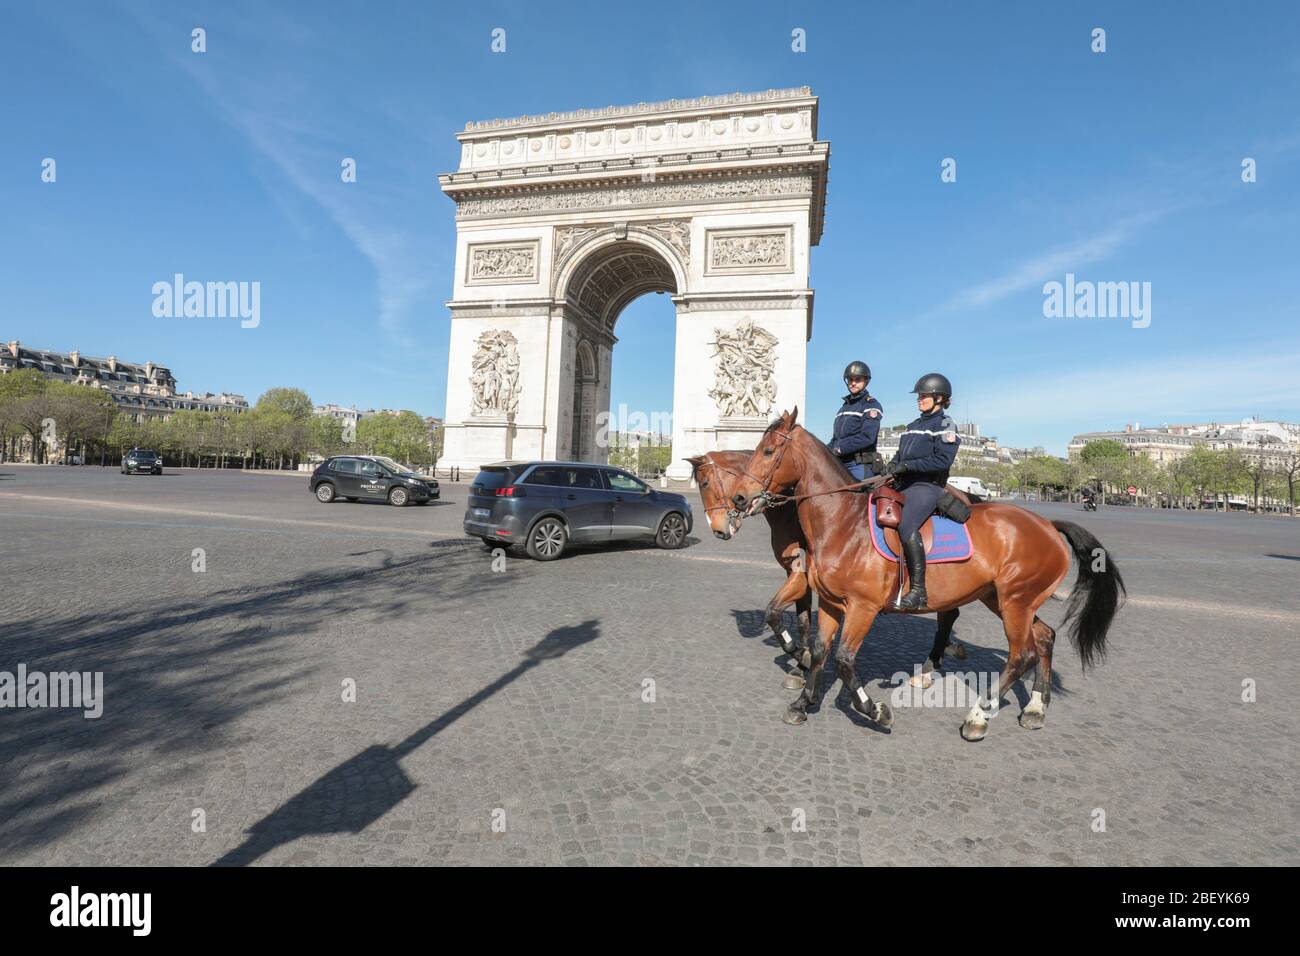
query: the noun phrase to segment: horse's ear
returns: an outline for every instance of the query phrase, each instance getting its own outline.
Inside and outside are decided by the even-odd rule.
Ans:
[[[797,404],[789,414],[788,426],[792,427],[796,424],[799,410]]]
[[[704,463],[704,456],[700,455],[687,457],[682,460],[690,462],[695,468]]]

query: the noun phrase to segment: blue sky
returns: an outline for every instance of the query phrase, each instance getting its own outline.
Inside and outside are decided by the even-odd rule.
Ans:
[[[911,419],[908,387],[925,370],[944,370],[956,384],[955,410],[1007,444],[1063,450],[1072,433],[1140,423],[1252,416],[1300,419],[1300,3],[1177,3],[651,4],[415,3],[6,2],[0,10],[0,283],[5,297],[0,340],[171,365],[183,389],[258,393],[277,384],[302,387],[317,401],[443,413],[455,208],[435,180],[459,162],[455,134],[468,120],[807,84],[821,97],[819,136],[832,146],[826,230],[811,259],[816,306],[804,420],[825,437],[843,389],[838,377],[848,359],[867,359],[889,423]],[[673,313],[667,297],[645,296],[618,320],[612,403],[646,411],[671,409]],[[154,318],[151,285],[179,271],[193,278],[262,282],[262,324],[253,330],[232,321]],[[1151,323],[1043,317],[1043,282],[1078,280],[1151,282]],[[357,158],[358,183],[339,182],[341,157]],[[189,51],[194,26],[207,29],[208,53]],[[1107,30],[1107,52],[1090,52],[1092,28]],[[43,158],[57,160],[57,183],[40,182]],[[957,159],[957,182],[940,182],[943,158]],[[1258,182],[1241,182],[1242,158],[1256,160]],[[506,53],[489,50],[494,27],[506,29]],[[791,52],[794,28],[807,30],[807,53]]]

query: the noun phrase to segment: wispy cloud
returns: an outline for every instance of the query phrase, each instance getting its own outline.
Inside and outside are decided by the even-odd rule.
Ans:
[[[1021,291],[1041,286],[1047,280],[1060,277],[1066,272],[1106,259],[1137,236],[1143,228],[1170,214],[1177,206],[1166,206],[1121,218],[1102,230],[1086,238],[1039,253],[1013,265],[994,278],[963,289],[926,315],[931,316],[982,308]]]
[[[376,182],[373,165],[358,174],[372,177],[363,189],[340,182],[342,158],[366,146],[364,116],[345,135],[332,128],[339,120],[314,99],[313,91],[298,80],[291,65],[295,51],[319,57],[332,54],[301,22],[281,23],[272,10],[264,11],[269,20],[248,31],[250,37],[275,36],[278,51],[261,62],[282,65],[257,71],[228,68],[218,72],[208,68],[208,61],[178,42],[175,30],[126,7],[157,40],[164,53],[211,100],[219,115],[280,173],[284,181],[319,206],[375,270],[378,293],[377,316],[379,327],[391,343],[405,350],[419,346],[419,339],[407,330],[408,321],[431,302],[434,290],[429,236],[411,227],[412,197],[397,187]],[[340,141],[351,141],[356,146],[340,148]]]

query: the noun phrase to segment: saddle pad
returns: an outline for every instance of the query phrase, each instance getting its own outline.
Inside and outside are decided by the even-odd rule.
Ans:
[[[973,553],[973,547],[966,525],[937,514],[932,516],[922,525],[921,532],[926,552],[926,564],[967,561]],[[868,508],[872,542],[878,554],[890,561],[897,562],[901,546],[896,530],[882,528],[877,524],[874,500],[869,500]]]

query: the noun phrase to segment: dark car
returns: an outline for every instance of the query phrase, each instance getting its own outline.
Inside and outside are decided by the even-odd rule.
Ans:
[[[329,503],[340,497],[353,501],[363,500],[384,501],[398,507],[413,503],[423,505],[440,497],[439,484],[435,479],[415,473],[391,459],[383,456],[341,456],[328,459],[317,467],[311,477],[310,490],[320,503]]]
[[[121,473],[127,475],[142,473],[162,475],[162,457],[152,450],[133,448],[122,458]]]
[[[598,544],[611,541],[644,538],[653,539],[661,549],[682,548],[694,524],[689,502],[680,494],[656,490],[621,469],[606,465],[579,462],[511,461],[484,466],[471,486],[463,530],[492,546],[502,545],[524,550],[538,561],[558,558],[569,544]]]

